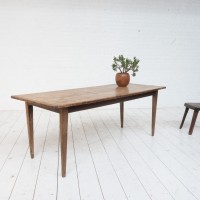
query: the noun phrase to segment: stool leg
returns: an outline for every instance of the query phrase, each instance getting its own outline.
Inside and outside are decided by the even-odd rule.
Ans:
[[[192,135],[195,124],[198,114],[199,111],[195,110],[194,111],[193,115],[192,120],[189,131],[189,135]]]
[[[183,125],[188,112],[189,108],[186,107],[183,117],[180,127],[180,129],[181,129]]]

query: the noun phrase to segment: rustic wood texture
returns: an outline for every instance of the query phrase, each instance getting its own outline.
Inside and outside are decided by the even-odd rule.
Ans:
[[[62,173],[62,177],[65,177],[66,175],[66,168],[67,152],[67,135],[68,129],[67,131],[68,127],[68,110],[66,109],[62,109],[60,112],[60,136],[61,152],[61,161]]]
[[[120,116],[121,128],[123,128],[124,116],[124,102],[120,102]]]
[[[154,136],[155,129],[156,115],[157,101],[158,92],[156,91],[152,96],[152,136]]]
[[[158,86],[131,84],[127,87],[117,87],[114,83],[113,85],[109,85],[93,87],[76,89],[48,92],[29,94],[12,96],[12,98],[20,100],[25,101],[26,104],[27,120],[31,157],[34,158],[33,131],[33,106],[39,107],[55,112],[59,113],[60,117],[60,133],[61,153],[61,157],[62,177],[66,176],[67,145],[68,113],[79,111],[117,103],[120,103],[120,114],[121,126],[123,129],[124,113],[124,101],[128,101],[149,96],[152,96],[152,136],[154,135],[156,114],[157,98],[158,90],[166,88],[164,87]]]
[[[25,104],[26,108],[26,114],[27,122],[28,134],[29,142],[30,152],[31,158],[34,158],[34,137],[33,122],[33,106],[28,104],[28,103]]]
[[[153,92],[146,92],[148,93],[141,94],[125,97],[121,96],[120,98],[112,100],[106,100],[99,102],[89,104],[85,104],[77,106],[73,106],[68,108],[69,112],[69,113],[83,110],[90,109],[103,106],[119,103],[123,101],[123,102],[137,99],[146,97],[151,96],[155,93]]]
[[[164,89],[166,87],[156,86],[146,85],[130,84],[126,87],[119,87],[115,84],[111,84],[113,85],[108,85],[92,87],[75,89],[57,91],[37,93],[21,95],[12,96],[12,98],[28,102],[29,104],[43,107],[43,106],[48,107],[52,109],[57,109],[75,106],[100,102],[107,100],[112,100],[119,99],[122,97],[127,97],[146,93],[156,91],[160,89]]]

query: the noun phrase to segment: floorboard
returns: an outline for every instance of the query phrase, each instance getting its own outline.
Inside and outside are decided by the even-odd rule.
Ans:
[[[34,115],[35,145],[35,158],[31,160],[29,151],[25,113],[24,111],[0,111],[0,200],[104,200],[200,200],[200,118],[197,119],[193,135],[188,135],[189,128],[193,112],[189,112],[184,125],[180,131],[179,127],[184,110],[184,108],[165,108],[157,110],[157,119],[155,133],[154,137],[151,136],[151,109],[129,109],[125,107],[124,124],[124,128],[120,129],[120,122],[119,109],[113,108],[99,109],[95,109],[73,113],[71,113],[69,118],[67,164],[67,173],[65,178],[61,178],[61,171],[59,137],[59,118],[58,114],[47,111],[36,110]]]

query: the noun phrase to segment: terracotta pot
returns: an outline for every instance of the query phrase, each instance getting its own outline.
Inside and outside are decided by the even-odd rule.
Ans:
[[[119,87],[126,87],[128,85],[130,81],[130,77],[129,73],[117,73],[115,78],[116,82]]]

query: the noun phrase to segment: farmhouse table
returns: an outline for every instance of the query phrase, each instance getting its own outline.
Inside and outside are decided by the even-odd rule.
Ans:
[[[154,136],[156,113],[157,102],[158,90],[167,88],[163,86],[142,85],[136,84],[130,84],[126,87],[118,87],[114,84],[110,84],[112,85],[107,85],[75,89],[64,90],[47,92],[27,94],[11,96],[11,98],[19,100],[25,101],[27,123],[30,152],[31,158],[34,158],[34,148],[33,113],[33,106],[39,107],[48,110],[59,113],[60,119],[60,133],[61,153],[61,157],[62,177],[66,176],[67,143],[68,115],[69,113],[82,110],[89,109],[112,104],[120,103],[120,114],[121,128],[123,128],[124,114],[124,102],[127,101],[145,97],[152,96],[152,125],[151,130],[152,136]]]

